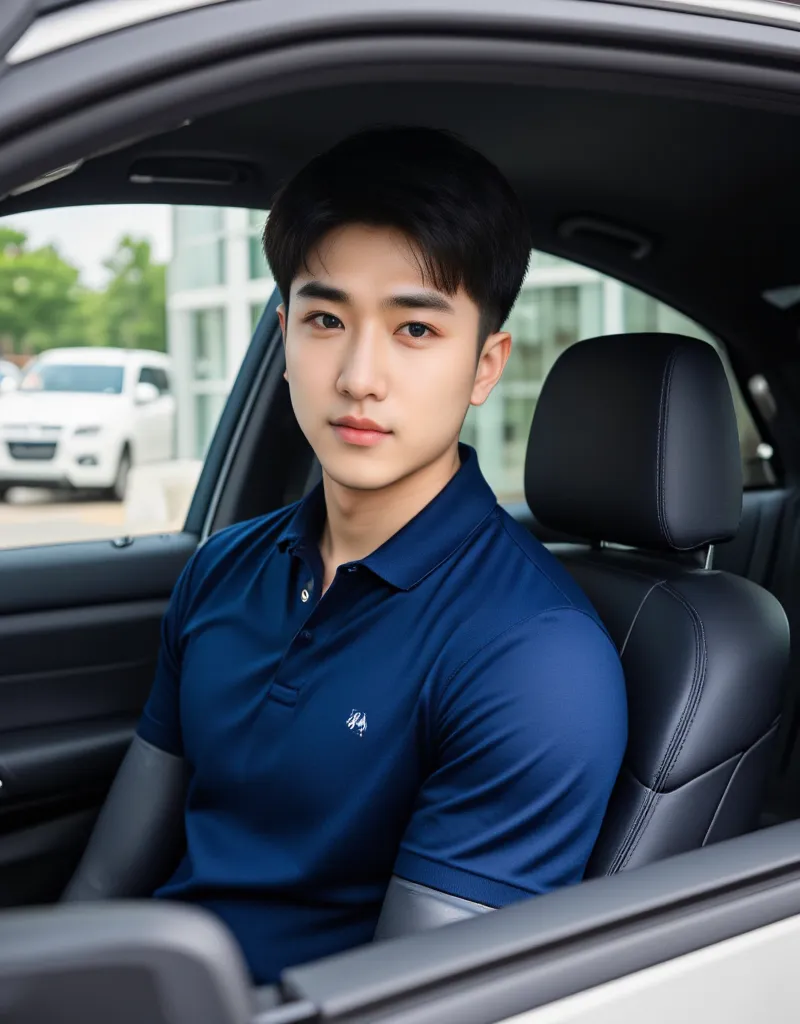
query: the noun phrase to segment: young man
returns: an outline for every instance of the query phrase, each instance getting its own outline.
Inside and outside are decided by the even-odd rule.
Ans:
[[[457,441],[468,407],[483,404],[502,374],[512,342],[503,325],[524,280],[530,245],[524,212],[507,182],[490,162],[447,134],[421,129],[376,129],[345,140],[304,168],[276,197],[265,231],[265,251],[284,301],[279,311],[291,398],[297,418],[322,467],[322,483],[300,503],[217,533],[196,553],[178,583],[165,619],[159,671],[139,728],[139,741],[182,761],[188,774],[185,857],[157,896],[200,903],[219,915],[238,937],[257,982],[273,981],[283,967],[370,941],[391,879],[491,908],[580,881],[599,829],[627,741],[624,685],[617,653],[588,601],[554,558],[498,506],[472,451]]]

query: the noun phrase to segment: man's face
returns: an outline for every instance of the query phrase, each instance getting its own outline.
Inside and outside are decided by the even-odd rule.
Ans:
[[[278,309],[286,347],[286,373],[297,421],[330,479],[356,491],[381,489],[453,454],[468,405],[482,405],[501,373],[511,347],[506,333],[490,335],[476,359],[480,310],[462,288],[452,297],[427,286],[412,248],[401,233],[393,229],[348,224],[325,237],[292,284],[288,314]]]

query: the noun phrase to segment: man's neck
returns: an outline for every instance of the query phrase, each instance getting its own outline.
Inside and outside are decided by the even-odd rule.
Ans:
[[[460,463],[457,445],[434,462],[389,486],[376,490],[354,490],[336,482],[323,472],[323,483],[326,506],[326,521],[320,541],[320,549],[325,569],[323,590],[329,585],[339,565],[365,558],[401,529],[438,495],[459,469]]]

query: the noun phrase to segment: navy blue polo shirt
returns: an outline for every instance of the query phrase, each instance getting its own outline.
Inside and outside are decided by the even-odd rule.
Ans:
[[[618,654],[585,595],[550,553],[498,505],[472,449],[461,446],[461,468],[440,494],[401,530],[365,559],[340,566],[329,589],[320,597],[323,568],[318,546],[326,512],[321,485],[296,505],[213,534],[191,559],[177,584],[164,620],[159,670],[138,730],[144,740],[187,760],[190,776],[185,814],[187,850],[179,868],[156,896],[199,903],[219,915],[236,935],[258,983],[274,981],[283,968],[370,941],[391,874],[493,907],[580,881],[625,750],[627,721],[624,682]]]

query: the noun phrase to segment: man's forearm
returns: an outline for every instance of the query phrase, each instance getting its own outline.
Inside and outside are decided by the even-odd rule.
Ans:
[[[164,881],[177,862],[183,842],[183,816],[187,777],[185,761],[158,748],[135,736],[109,792],[78,868],[61,897],[63,901],[75,901],[148,896]]]
[[[375,934],[375,940],[390,939],[438,927],[475,916],[493,909],[484,905],[456,897],[401,878],[393,875],[388,888]]]

